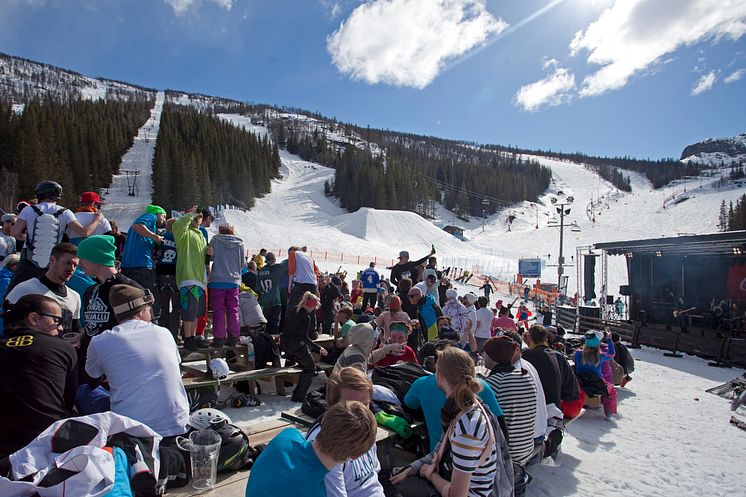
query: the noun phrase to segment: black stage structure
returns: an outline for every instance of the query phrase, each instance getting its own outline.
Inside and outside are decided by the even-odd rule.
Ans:
[[[583,322],[589,320],[576,312],[576,329],[607,326],[625,336],[636,345],[650,345],[670,350],[675,354],[680,351],[715,359],[712,365],[721,366],[735,364],[746,367],[746,231],[729,232],[613,242],[594,244],[593,248],[602,251],[604,256],[622,256],[626,258],[628,284],[618,289],[618,293],[629,298],[628,320],[605,319],[590,318],[601,322]]]

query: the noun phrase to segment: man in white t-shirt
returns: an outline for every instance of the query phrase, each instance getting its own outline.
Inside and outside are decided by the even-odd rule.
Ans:
[[[423,274],[423,281],[417,283],[413,287],[419,288],[424,295],[428,294],[432,296],[437,303],[439,301],[438,288],[435,272],[434,270],[424,270],[432,272],[428,274],[426,273]]]
[[[288,289],[290,293],[288,305],[288,308],[292,308],[299,303],[303,294],[308,291],[319,296],[318,285],[318,271],[314,259],[307,253],[307,247],[291,247],[288,252],[288,274],[289,276]]]
[[[491,330],[492,322],[495,316],[493,312],[489,307],[489,298],[480,295],[477,300],[478,308],[476,312],[476,322],[475,337],[476,339],[478,352],[481,353],[483,349],[484,343],[492,337]]]
[[[169,330],[151,323],[151,307],[154,301],[150,291],[126,285],[114,285],[109,292],[109,301],[120,324],[93,337],[89,345],[85,368],[86,373],[94,378],[107,377],[111,395],[111,411],[143,423],[165,438],[186,433],[189,415],[189,403],[181,378],[180,365],[181,359],[176,344]]]
[[[70,279],[79,263],[76,247],[69,243],[60,243],[53,247],[48,267],[44,275],[24,281],[13,288],[7,295],[6,300],[15,303],[24,295],[37,294],[47,296],[57,301],[62,309],[62,315],[61,324],[63,328],[63,334],[79,332],[79,323],[81,300],[79,294],[66,286],[66,282]]]
[[[79,200],[80,206],[75,213],[75,217],[82,226],[87,226],[96,220],[98,220],[94,230],[89,236],[96,235],[109,234],[112,230],[110,223],[105,217],[98,217],[97,215],[104,203],[97,192],[83,192],[80,196]],[[85,237],[81,236],[73,230],[72,226],[67,226],[66,233],[71,242],[77,246]]]
[[[47,180],[40,183],[36,186],[35,193],[38,204],[28,206],[21,211],[15,224],[11,231],[11,235],[18,240],[23,240],[25,235],[25,243],[20,263],[9,286],[9,290],[18,284],[32,278],[42,276],[45,272],[48,264],[50,251],[53,245],[61,242],[65,231],[68,227],[81,237],[88,237],[95,229],[103,214],[97,213],[95,219],[85,227],[77,220],[71,211],[56,204],[62,197],[62,187],[56,182]],[[45,223],[56,226],[53,233],[51,227],[44,229],[40,235],[42,240],[36,240],[35,228],[37,220],[47,214],[52,215],[52,220],[46,219]]]

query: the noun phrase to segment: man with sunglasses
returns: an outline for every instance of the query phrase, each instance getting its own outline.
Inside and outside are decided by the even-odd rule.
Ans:
[[[0,396],[3,400],[4,409],[0,409],[0,424],[5,428],[0,431],[0,459],[24,447],[55,421],[71,416],[77,384],[77,358],[75,350],[69,342],[56,336],[61,332],[62,309],[54,299],[39,294],[22,296],[15,304],[4,303],[6,332],[0,340],[0,376],[3,380],[0,384]]]
[[[437,319],[444,314],[432,295],[422,293],[421,288],[413,287],[408,291],[408,298],[411,303],[417,305],[418,316],[420,323],[420,328],[426,341],[432,341],[436,339],[438,335]]]

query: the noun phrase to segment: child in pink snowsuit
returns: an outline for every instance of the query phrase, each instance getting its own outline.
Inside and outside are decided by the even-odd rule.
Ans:
[[[604,411],[607,416],[617,414],[617,394],[613,379],[613,372],[611,364],[611,360],[615,355],[615,351],[613,348],[613,342],[607,339],[608,343],[612,343],[611,350],[606,342],[601,342],[600,347],[602,354],[602,361],[601,365],[602,369],[602,375],[607,387],[609,394],[609,398],[603,398],[602,401],[604,407]]]
[[[615,353],[613,342],[609,340],[602,345],[599,336],[592,332],[586,334],[584,346],[582,350],[576,350],[574,357],[577,374],[590,373],[604,380],[608,393],[608,397],[602,397],[602,403],[604,408],[604,412],[607,417],[617,414],[617,393],[613,383],[613,375],[609,361],[613,360]],[[595,349],[599,349],[596,353],[599,360],[597,364],[583,360],[583,352],[587,349]],[[602,348],[605,345],[607,349],[605,353]]]

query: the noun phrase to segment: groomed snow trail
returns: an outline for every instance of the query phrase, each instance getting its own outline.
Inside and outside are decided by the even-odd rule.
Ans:
[[[152,195],[152,165],[165,95],[161,90],[156,95],[156,99],[149,118],[139,130],[132,146],[123,156],[119,168],[120,173],[114,176],[111,185],[105,195],[106,204],[103,211],[107,218],[118,223],[120,230],[126,231],[134,220],[144,212],[146,206],[151,203]],[[127,176],[123,171],[138,171],[136,195],[130,197]]]

